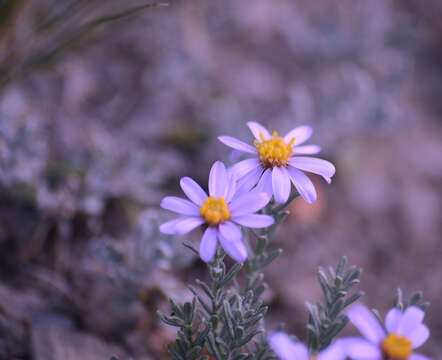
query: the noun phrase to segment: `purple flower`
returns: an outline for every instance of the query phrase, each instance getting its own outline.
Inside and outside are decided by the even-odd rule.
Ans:
[[[276,131],[272,136],[267,129],[255,122],[248,122],[247,125],[255,137],[254,147],[230,136],[221,136],[217,138],[226,145],[236,150],[236,153],[240,152],[254,155],[255,157],[241,161],[234,165],[230,169],[238,177],[238,188],[249,189],[259,182],[258,186],[270,196],[274,195],[275,201],[279,203],[284,203],[289,199],[292,183],[303,198],[309,203],[313,203],[317,197],[316,191],[311,181],[301,170],[320,175],[329,183],[335,172],[335,168],[333,164],[325,160],[312,157],[300,156],[320,153],[320,147],[316,145],[301,145],[312,135],[312,128],[308,126],[300,126],[293,129],[283,137],[279,137]]]
[[[396,308],[392,308],[387,314],[385,320],[386,332],[384,329],[371,311],[363,305],[357,305],[349,311],[348,316],[350,320],[358,329],[365,339],[359,338],[349,338],[344,340],[347,355],[354,360],[381,360],[385,359],[406,360],[430,360],[426,357],[415,353],[412,351],[422,345],[429,338],[429,329],[422,323],[424,316],[424,312],[417,307],[413,306],[409,307],[403,312]]]
[[[292,341],[288,335],[282,332],[276,332],[269,337],[268,341],[271,348],[281,360],[313,360],[311,359],[320,360],[344,360],[346,356],[342,344],[339,340],[324,350],[317,354],[310,354],[306,346],[301,343]]]
[[[200,257],[206,262],[211,261],[216,251],[218,239],[225,252],[239,263],[245,261],[248,255],[247,250],[242,240],[242,233],[239,225],[252,228],[266,228],[274,223],[273,217],[254,213],[266,206],[270,199],[266,193],[256,190],[238,193],[236,189],[236,180],[234,174],[228,174],[223,162],[217,161],[212,166],[209,176],[209,196],[195,181],[188,177],[181,178],[180,185],[183,191],[190,200],[170,196],[163,199],[160,206],[166,209],[185,216],[166,222],[160,226],[160,231],[167,234],[184,234],[203,224],[207,225],[200,244]]]

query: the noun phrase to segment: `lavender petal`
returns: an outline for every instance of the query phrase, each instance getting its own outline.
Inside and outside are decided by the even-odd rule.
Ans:
[[[210,171],[209,178],[209,195],[214,197],[217,199],[220,197],[225,195],[225,191],[227,187],[228,183],[227,171],[224,164],[220,161],[216,161],[212,166]]]
[[[253,213],[261,209],[266,206],[270,199],[265,193],[255,190],[251,191],[233,199],[229,207],[230,209],[231,216],[234,217]]]
[[[263,136],[265,140],[268,140],[272,138],[272,137],[268,130],[264,127],[258,123],[254,122],[247,122],[246,124],[249,128],[250,130],[253,134],[256,140],[257,140],[262,143],[261,135]]]
[[[254,147],[242,141],[232,137],[228,136],[219,136],[218,139],[220,141],[226,145],[236,150],[238,150],[247,153],[256,153],[256,151]]]
[[[403,313],[397,308],[393,308],[391,309],[390,309],[385,318],[385,325],[388,332],[391,333],[396,332],[399,322],[403,315]]]
[[[276,202],[281,203],[285,203],[288,199],[290,195],[291,186],[289,174],[284,166],[280,167],[274,166],[272,173],[272,186],[274,197]]]
[[[431,360],[431,359],[423,355],[414,353],[414,354],[411,355],[408,360]]]
[[[160,232],[167,234],[184,234],[189,232],[204,222],[203,218],[197,217],[180,217],[182,218],[175,219],[162,224],[160,227]]]
[[[402,317],[399,322],[397,329],[397,334],[403,336],[407,336],[417,328],[422,322],[425,314],[422,310],[415,306],[410,306],[404,312]]]
[[[347,314],[349,318],[353,325],[357,327],[361,334],[371,343],[376,345],[380,343],[385,337],[385,333],[378,321],[374,315],[369,309],[362,305],[357,304]]]
[[[313,130],[310,126],[304,125],[305,126],[300,126],[293,129],[284,137],[284,141],[288,143],[294,138],[293,146],[294,145],[295,146],[299,145],[303,143],[311,137]]]
[[[272,178],[272,170],[270,169],[266,169],[262,175],[257,185],[257,189],[267,194],[271,200],[273,195]]]
[[[258,182],[262,173],[262,169],[258,166],[250,171],[240,179],[237,183],[236,192],[233,198],[234,199],[238,198],[239,197],[254,187]]]
[[[306,145],[302,146],[295,146],[293,149],[293,154],[296,155],[310,155],[317,154],[321,151],[321,147],[317,145]]]
[[[185,199],[173,196],[169,196],[162,199],[160,206],[164,209],[172,211],[180,214],[194,216],[199,216],[199,208],[193,203]]]
[[[253,170],[259,167],[260,165],[259,160],[256,158],[251,158],[249,159],[243,160],[235,164],[228,169],[229,173],[233,173],[235,174],[237,179],[239,180],[248,173]]]
[[[200,245],[200,256],[202,260],[206,262],[210,262],[213,258],[215,254],[217,245],[217,229],[213,227],[208,227],[205,231],[202,237]]]
[[[289,166],[288,171],[290,178],[293,184],[305,201],[309,203],[313,203],[317,198],[317,194],[313,184],[309,178],[303,173],[299,170],[293,167]]]
[[[304,344],[300,343],[296,343],[286,334],[281,332],[277,332],[268,337],[268,342],[273,351],[276,353],[281,360],[308,360],[309,356],[307,348]]]
[[[330,162],[322,159],[310,157],[305,157],[295,156],[290,159],[289,164],[290,165],[298,169],[310,172],[321,176],[329,183],[331,182],[331,178],[335,173],[336,170],[334,165]]]
[[[165,234],[177,234],[176,225],[184,219],[188,219],[186,218],[177,218],[164,223],[160,225],[160,232],[164,233]]]
[[[238,262],[243,263],[247,258],[248,254],[247,249],[242,241],[242,237],[241,230],[235,225],[231,222],[227,222],[219,225],[219,239],[221,245],[228,255]]]
[[[181,221],[179,222],[175,225],[176,233],[182,235],[187,233],[204,223],[204,220],[200,217],[188,217],[190,218],[185,218]]]
[[[249,214],[245,215],[233,217],[232,216],[232,221],[233,221],[243,226],[251,228],[265,228],[272,225],[274,223],[274,219],[272,216],[259,214]]]
[[[423,324],[421,324],[414,329],[407,337],[411,342],[412,344],[412,348],[415,349],[419,347],[425,343],[428,338],[430,334],[430,332],[427,326]]]
[[[228,179],[226,188],[223,196],[226,202],[229,203],[232,199],[235,193],[236,193],[237,183],[235,174],[232,173],[227,175]]]
[[[199,206],[201,206],[207,198],[208,197],[205,191],[192,179],[188,177],[183,177],[180,181],[180,185],[183,191],[189,199]]]
[[[352,359],[357,360],[382,360],[383,356],[378,346],[370,342],[363,339],[357,338],[348,338],[344,340],[345,342],[346,355]]]

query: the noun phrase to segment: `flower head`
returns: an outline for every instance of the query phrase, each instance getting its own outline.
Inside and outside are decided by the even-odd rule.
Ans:
[[[284,203],[289,199],[291,188],[291,181],[305,201],[312,203],[316,200],[317,194],[312,182],[301,170],[321,175],[329,184],[335,172],[335,168],[332,163],[322,159],[312,157],[300,156],[320,153],[320,147],[316,145],[301,145],[312,135],[312,128],[308,126],[300,126],[293,129],[281,138],[276,131],[271,135],[267,129],[255,122],[248,122],[247,125],[255,137],[254,146],[248,144],[229,136],[221,136],[217,138],[226,145],[234,149],[238,152],[250,154],[255,157],[238,162],[230,169],[238,177],[238,186],[244,189],[250,189],[259,182],[258,186],[270,196],[274,196],[276,202]]]
[[[391,309],[387,314],[385,320],[386,332],[372,312],[362,305],[357,305],[349,311],[348,316],[350,320],[359,330],[365,339],[357,338],[351,338],[344,340],[346,345],[347,355],[351,358],[357,360],[382,360],[386,359],[403,360],[429,360],[425,356],[414,353],[414,350],[423,344],[429,336],[429,329],[422,323],[424,316],[424,312],[417,307],[413,306],[409,307],[403,312],[396,308]]]
[[[305,345],[299,342],[292,341],[288,335],[282,332],[276,332],[269,337],[268,341],[271,348],[281,360],[345,360],[345,355],[344,350],[340,341],[339,340],[324,350],[316,354],[311,354]]]
[[[239,262],[243,262],[247,257],[247,250],[242,240],[242,234],[239,225],[254,228],[266,228],[274,223],[273,217],[255,213],[266,205],[270,199],[267,194],[257,189],[249,192],[237,191],[235,174],[229,174],[222,162],[218,161],[212,165],[209,176],[209,196],[195,181],[188,177],[181,178],[180,184],[183,191],[190,200],[171,196],[165,197],[161,203],[161,207],[185,216],[166,222],[160,226],[160,231],[167,234],[184,234],[203,224],[207,225],[200,244],[200,257],[207,262],[211,261],[216,251],[218,240],[228,255]]]

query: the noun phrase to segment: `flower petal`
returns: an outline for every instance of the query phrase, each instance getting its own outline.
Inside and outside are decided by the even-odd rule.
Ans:
[[[347,356],[354,360],[382,360],[382,355],[381,351],[378,346],[363,339],[357,338],[348,338],[343,340],[343,346],[345,346],[345,351]]]
[[[180,181],[180,185],[183,191],[189,199],[199,206],[201,206],[207,197],[208,197],[205,191],[201,188],[199,184],[197,183],[192,179],[188,177],[183,177]]]
[[[301,157],[295,156],[290,159],[289,164],[294,167],[298,169],[314,173],[319,175],[323,177],[329,183],[331,182],[331,178],[335,173],[336,170],[333,164],[330,162],[322,159],[309,157]]]
[[[413,349],[415,349],[421,346],[428,338],[430,334],[429,330],[427,326],[423,324],[421,324],[417,326],[417,328],[408,335],[407,338],[411,341]]]
[[[232,199],[236,191],[237,183],[235,174],[232,173],[227,175],[228,179],[228,184],[225,189],[225,192],[223,196],[226,202],[229,203]]]
[[[180,222],[184,218],[177,218],[164,223],[160,225],[160,232],[164,233],[165,234],[175,234],[177,233],[176,228],[176,224]]]
[[[240,179],[251,171],[259,167],[261,165],[260,164],[257,158],[251,158],[249,159],[243,160],[235,164],[228,169],[229,173],[233,173],[235,174],[237,179],[240,180]]]
[[[269,197],[271,199],[273,195],[272,178],[272,170],[270,169],[266,169],[262,175],[257,185],[257,189],[260,191],[265,192]]]
[[[229,221],[219,225],[219,238],[221,245],[228,255],[238,262],[244,262],[247,258],[248,254],[247,249],[242,241],[242,235],[241,231],[238,226]]]
[[[212,166],[210,171],[209,178],[209,195],[214,197],[217,199],[220,197],[225,195],[225,191],[228,185],[228,181],[227,172],[226,168],[223,162],[217,160]]]
[[[236,185],[236,192],[233,198],[237,198],[249,191],[257,184],[259,180],[262,173],[262,169],[259,165],[258,167],[254,168],[239,180]]]
[[[185,234],[189,232],[198,226],[205,222],[201,217],[183,217],[181,218],[175,219],[162,224],[160,227],[160,232],[167,234]]]
[[[270,199],[265,193],[257,191],[255,189],[238,197],[233,199],[229,207],[232,218],[239,216],[253,213],[261,209],[266,206]]]
[[[415,306],[409,306],[405,311],[402,317],[399,322],[397,329],[397,334],[408,337],[408,335],[412,333],[422,322],[424,317],[424,311]]]
[[[284,142],[289,143],[294,137],[294,143],[292,143],[296,146],[299,145],[303,143],[311,137],[313,130],[310,126],[304,125],[305,126],[300,126],[293,129],[284,137]]]
[[[385,338],[385,333],[378,321],[372,312],[366,307],[362,305],[356,305],[347,314],[350,320],[358,329],[363,336],[373,344],[378,344]]]
[[[181,214],[185,215],[198,216],[199,214],[199,208],[193,203],[185,199],[173,196],[169,196],[162,199],[160,206],[165,209]]]
[[[293,184],[297,190],[303,198],[303,199],[309,203],[313,203],[317,198],[317,194],[313,184],[309,178],[303,173],[299,170],[289,165],[288,171],[290,178]]]
[[[262,142],[261,136],[260,135],[262,134],[265,140],[272,138],[272,137],[268,130],[264,127],[258,123],[254,122],[247,122],[246,124],[249,128],[253,134],[256,139],[260,142]]]
[[[202,237],[200,245],[200,256],[202,260],[206,262],[210,262],[213,258],[215,254],[217,245],[217,229],[214,227],[208,227],[205,231]]]
[[[319,353],[317,359],[320,360],[343,360],[346,358],[346,354],[344,350],[343,344],[345,344],[341,341],[339,340],[333,344],[329,346],[324,350]]]
[[[241,156],[245,154],[245,152],[240,150],[235,149],[230,152],[229,157],[230,162],[236,162]]]
[[[425,356],[420,354],[415,354],[415,353],[411,355],[408,360],[431,360],[431,359]]]
[[[390,309],[385,318],[385,325],[388,332],[389,333],[391,333],[396,332],[399,322],[403,315],[403,314],[400,310],[396,308],[391,308],[393,309]]]
[[[306,155],[316,154],[320,152],[321,151],[321,147],[317,145],[306,145],[304,146],[295,146],[293,149],[293,153],[294,155],[301,154],[308,154]]]
[[[309,356],[307,348],[304,344],[295,342],[286,334],[281,332],[277,332],[268,337],[268,342],[273,351],[283,360],[308,360]]]
[[[236,150],[240,150],[240,151],[248,153],[256,153],[256,151],[254,147],[242,141],[237,139],[230,136],[219,136],[218,139],[220,141],[226,145]]]
[[[189,232],[200,225],[204,223],[204,220],[200,217],[191,217],[183,219],[180,223],[179,221],[175,226],[177,233],[181,235],[185,234]]]
[[[221,235],[226,238],[233,241],[241,240],[242,236],[242,234],[240,228],[232,222],[230,221],[226,221],[226,222],[219,224],[218,228]]]
[[[291,186],[289,174],[286,168],[282,166],[281,167],[275,166],[272,171],[272,186],[274,197],[276,202],[281,203],[285,203],[288,199],[290,195]]]
[[[233,221],[243,226],[251,228],[265,228],[273,224],[274,223],[274,219],[273,217],[268,215],[254,214],[248,214],[246,215],[239,216],[235,217],[232,217],[232,221]]]

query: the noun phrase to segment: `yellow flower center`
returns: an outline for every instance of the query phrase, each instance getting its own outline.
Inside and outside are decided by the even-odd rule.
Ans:
[[[203,204],[200,208],[200,213],[201,215],[209,226],[215,226],[226,221],[230,218],[230,212],[228,206],[225,201],[223,197],[221,197],[217,200],[212,196],[205,200]]]
[[[412,344],[406,337],[402,336],[399,337],[396,333],[391,333],[382,343],[382,349],[388,359],[394,359],[403,360],[408,359],[412,352]]]
[[[310,360],[317,360],[317,358],[318,360],[317,355],[311,355],[309,359]]]
[[[272,138],[266,141],[261,133],[260,136],[262,140],[261,144],[258,140],[254,140],[254,145],[264,168],[272,168],[275,166],[287,166],[287,163],[293,151],[294,138],[293,137],[287,145],[282,137],[279,137],[277,132],[275,131]]]

